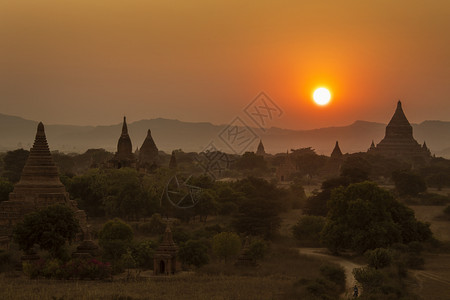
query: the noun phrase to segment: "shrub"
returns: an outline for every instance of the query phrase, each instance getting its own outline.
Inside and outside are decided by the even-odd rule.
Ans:
[[[154,235],[159,234],[163,234],[165,230],[166,226],[160,214],[154,213],[156,214],[153,214],[148,222],[143,223],[139,225],[139,229],[138,230],[146,234],[152,234]]]
[[[375,248],[377,249],[367,251],[366,254],[366,258],[367,256],[369,262],[368,263],[369,267],[371,267],[377,269],[386,267],[391,265],[392,261],[392,256],[391,252],[387,249],[381,248]]]
[[[131,242],[133,238],[133,233],[131,227],[120,219],[116,218],[113,220],[111,220],[105,223],[102,229],[99,233],[99,245],[103,248],[104,252],[104,256],[106,259],[110,259],[114,262],[117,262],[120,257],[126,253],[127,249]]]
[[[268,249],[268,245],[264,240],[258,239],[253,239],[249,246],[249,256],[255,260],[262,260],[266,256]]]
[[[130,251],[131,255],[135,262],[135,266],[142,269],[153,269],[153,258],[155,251],[156,247],[155,243],[149,240],[145,241],[142,241],[134,244],[130,247]]]
[[[235,256],[239,253],[241,246],[241,242],[239,237],[236,233],[232,232],[221,232],[223,233],[216,234],[213,238],[212,246],[213,252],[219,259],[224,259],[225,263],[231,257]]]
[[[312,215],[308,216],[302,216],[295,226],[293,226],[292,231],[295,238],[300,241],[319,242],[320,240],[320,234],[325,224],[325,218],[321,216],[315,216]]]
[[[35,261],[23,263],[23,271],[31,279],[37,278],[42,276],[46,278],[57,279],[83,279],[87,278],[92,279],[105,279],[111,277],[111,266],[107,263],[103,263],[95,259],[85,260],[76,259],[63,263],[60,260],[54,259],[47,260],[42,259]]]
[[[384,276],[381,272],[381,271],[371,268],[366,268],[362,267],[364,268],[355,268],[352,273],[353,273],[355,280],[356,280],[362,285],[364,292],[368,294],[373,293],[380,289],[383,283],[384,277]]]
[[[194,265],[195,267],[199,267],[209,263],[208,246],[204,242],[197,240],[189,240],[185,243],[181,243],[178,255],[182,263],[186,265]]]
[[[342,266],[334,264],[325,264],[320,267],[320,272],[323,277],[330,281],[334,283],[338,286],[340,292],[341,292],[345,291],[346,283],[346,278],[345,271]]]

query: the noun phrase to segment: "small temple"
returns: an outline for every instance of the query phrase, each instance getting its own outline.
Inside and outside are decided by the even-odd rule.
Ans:
[[[86,216],[84,210],[79,210],[75,201],[70,199],[65,187],[60,181],[58,169],[53,160],[47,141],[43,124],[39,122],[35,139],[33,146],[30,150],[29,156],[23,169],[19,182],[14,186],[14,190],[9,195],[9,200],[0,203],[0,236],[10,236],[14,225],[21,221],[25,215],[55,204],[61,204],[69,206],[75,213],[83,232],[87,229]]]
[[[338,141],[337,140],[334,148],[330,156],[333,159],[341,159],[343,155],[341,149],[340,149]]]
[[[385,137],[375,146],[373,143],[367,153],[378,154],[389,157],[393,157],[405,159],[410,159],[418,157],[427,158],[431,156],[431,154],[425,143],[422,147],[413,137],[413,129],[406,117],[403,111],[401,101],[398,101],[396,110],[394,114],[386,128]]]
[[[128,134],[128,130],[126,121],[126,117],[124,116],[121,135],[118,141],[117,147],[117,151],[115,155],[108,163],[109,167],[118,169],[126,167],[136,168],[136,164],[137,165],[135,156],[132,151],[132,145],[131,140]]]
[[[178,247],[173,240],[172,233],[169,225],[167,225],[164,235],[163,241],[160,244],[155,253],[154,258],[154,275],[166,275],[175,274],[179,269],[177,261]]]
[[[266,154],[263,143],[262,144],[262,140],[260,140],[260,141],[257,148],[256,155],[265,156]]]

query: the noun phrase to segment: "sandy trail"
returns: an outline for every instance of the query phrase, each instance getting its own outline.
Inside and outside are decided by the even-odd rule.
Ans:
[[[352,272],[354,268],[359,268],[365,265],[358,264],[341,257],[330,255],[328,250],[325,248],[298,248],[301,254],[314,257],[322,258],[327,261],[335,263],[341,265],[344,269],[346,276],[346,291],[343,296],[347,297],[353,295],[353,287],[358,284],[356,280],[355,280]],[[361,293],[361,287],[360,289],[360,295]]]

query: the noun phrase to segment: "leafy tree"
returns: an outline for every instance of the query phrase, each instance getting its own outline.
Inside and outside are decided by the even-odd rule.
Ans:
[[[77,220],[74,215],[73,211],[68,207],[63,205],[53,205],[37,212],[26,215],[23,221],[17,224],[14,230],[14,239],[21,249],[28,253],[36,243],[42,249],[49,251],[50,255],[55,258],[64,258],[64,253],[63,249],[66,242],[71,243],[75,238],[80,228]]]
[[[310,215],[323,216],[327,216],[328,210],[327,203],[331,197],[332,190],[338,187],[342,186],[346,187],[351,183],[347,177],[335,177],[337,178],[332,178],[324,181],[321,187],[322,191],[315,193],[307,199],[306,204],[304,209],[304,213]]]
[[[397,171],[392,174],[392,178],[395,184],[395,187],[399,195],[403,195],[416,196],[420,193],[425,192],[427,188],[425,181],[422,176],[408,171]]]
[[[200,216],[201,221],[206,222],[208,215],[217,213],[218,205],[216,201],[217,196],[213,190],[204,190],[200,193],[198,202],[194,209],[195,209],[195,213]]]
[[[235,167],[240,170],[248,170],[257,169],[262,171],[266,171],[267,169],[267,164],[263,156],[257,155],[253,152],[246,152],[235,162]]]
[[[393,258],[390,250],[383,248],[375,248],[377,249],[367,251],[365,255],[368,259],[369,263],[368,262],[369,267],[371,267],[377,269],[387,267],[392,263]]]
[[[111,259],[113,263],[117,262],[123,254],[127,253],[127,249],[130,245],[133,238],[133,232],[130,226],[121,220],[117,218],[109,221],[103,225],[103,227],[99,233],[99,245],[104,249],[104,255],[106,259]]]
[[[130,247],[130,253],[135,263],[135,266],[142,269],[153,269],[153,259],[156,247],[156,244],[150,240],[145,240],[132,244]]]
[[[79,204],[81,209],[85,210],[88,216],[96,217],[105,215],[105,207],[102,200],[106,197],[107,190],[106,192],[107,180],[105,175],[98,169],[90,169],[86,174],[79,176],[74,176],[68,189],[68,190],[71,195]]]
[[[29,151],[22,149],[18,149],[13,151],[8,151],[3,158],[4,166],[4,172],[3,176],[7,178],[11,183],[15,183],[19,181],[21,174],[29,155]]]
[[[264,240],[256,238],[251,241],[248,249],[249,251],[248,253],[252,259],[257,260],[262,260],[266,256],[268,249],[268,244]]]
[[[180,244],[180,248],[178,254],[179,257],[182,263],[188,265],[193,265],[199,267],[209,263],[208,246],[203,242],[199,240],[189,240],[186,242]]]
[[[364,182],[350,185],[346,188],[342,187],[335,189],[329,202],[329,211],[326,224],[322,232],[322,240],[328,248],[334,252],[338,252],[341,249],[351,249],[362,253],[369,249],[382,248],[398,242],[407,243],[414,241],[423,241],[431,238],[431,232],[429,228],[429,224],[425,224],[415,219],[413,211],[395,200],[389,192],[379,188],[376,184],[368,182]]]
[[[281,221],[279,214],[281,210],[280,202],[286,191],[276,188],[276,186],[262,179],[260,179],[249,177],[249,178],[239,181],[235,185],[236,190],[243,193],[245,197],[239,207],[239,213],[234,217],[233,224],[237,231],[243,233],[250,235],[256,235],[269,237],[278,231]]]
[[[352,183],[362,182],[368,180],[371,167],[370,163],[361,155],[350,155],[345,161],[341,169],[341,177],[345,177],[348,178],[349,182]]]
[[[302,216],[297,223],[297,224],[293,226],[292,231],[295,238],[300,241],[315,242],[320,242],[320,232],[322,231],[325,224],[325,218],[321,216]]]
[[[14,187],[12,183],[11,183],[6,179],[0,177],[0,202],[3,201],[7,201],[9,198],[9,193],[11,193],[13,191]]]
[[[235,256],[239,253],[241,246],[241,242],[239,237],[236,233],[230,232],[224,232],[217,234],[213,237],[212,248],[214,255],[220,259],[224,259],[225,263],[230,258]]]

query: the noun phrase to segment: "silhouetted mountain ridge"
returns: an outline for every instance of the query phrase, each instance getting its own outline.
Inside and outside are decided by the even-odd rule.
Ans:
[[[263,132],[259,129],[251,128],[257,135],[253,141],[245,150],[254,151],[261,138],[267,152],[272,153],[284,152],[290,149],[312,147],[319,153],[329,155],[333,149],[335,141],[338,140],[343,153],[366,151],[372,142],[378,143],[384,136],[386,124],[358,120],[349,125],[306,130],[296,130],[273,127]],[[141,147],[148,129],[151,129],[152,135],[159,149],[168,152],[174,149],[182,149],[187,152],[194,151],[203,151],[212,141],[217,148],[226,152],[233,152],[231,148],[225,144],[219,136],[225,129],[227,125],[216,125],[206,122],[190,122],[161,118],[135,121],[128,124],[129,133],[132,140],[134,150]],[[90,148],[103,148],[114,153],[121,130],[122,122],[113,125],[99,126],[52,125],[46,125],[47,139],[52,150],[58,150],[66,152],[83,152]],[[0,114],[0,151],[22,148],[29,149],[32,145],[38,122],[15,116]],[[414,131],[414,136],[419,143],[426,141],[429,148],[438,155],[450,156],[450,122],[432,120],[413,125]],[[227,134],[222,134],[223,138]]]

